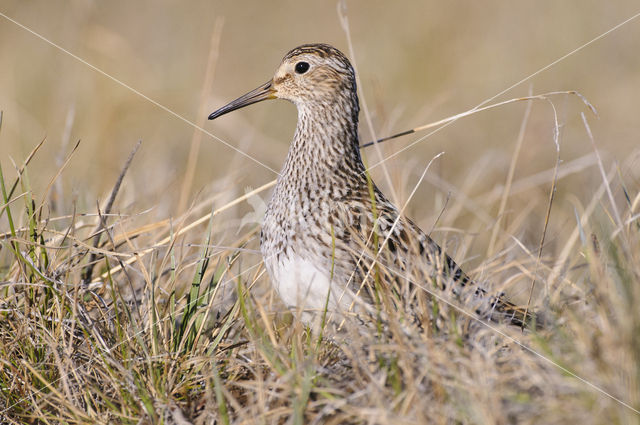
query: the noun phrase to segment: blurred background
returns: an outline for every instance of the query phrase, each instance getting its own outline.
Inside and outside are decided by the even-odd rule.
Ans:
[[[347,0],[341,14],[347,18],[353,52],[335,3],[298,1],[247,2],[227,1],[70,1],[66,2],[1,0],[0,12],[256,159],[251,160],[6,19],[0,16],[0,108],[3,112],[0,161],[7,178],[15,178],[15,168],[44,137],[46,141],[29,166],[29,178],[34,191],[55,215],[70,213],[75,202],[78,212],[94,212],[97,201],[104,203],[130,151],[139,139],[142,143],[120,193],[116,211],[133,214],[145,211],[148,222],[177,216],[192,204],[212,197],[215,207],[275,178],[273,170],[280,170],[296,125],[296,108],[284,101],[264,102],[208,122],[207,114],[270,78],[284,53],[301,43],[324,42],[335,45],[352,59],[359,73],[361,96],[371,117],[371,127],[361,113],[361,140],[385,136],[466,111],[506,89],[639,12],[638,1],[567,1],[507,2]],[[640,54],[640,17],[498,97],[495,101],[536,93],[577,89],[598,109],[597,119],[576,96],[553,97],[560,125],[560,178],[552,212],[547,253],[575,221],[574,210],[589,202],[602,180],[580,114],[585,111],[608,172],[617,160],[620,179],[633,194],[640,185]],[[399,203],[405,201],[431,158],[441,152],[406,210],[425,229],[464,228],[464,257],[480,263],[496,217],[498,201],[512,160],[527,104],[521,102],[459,120],[385,162],[372,170],[376,182]],[[553,110],[548,102],[536,102],[532,107],[514,176],[515,185],[504,213],[505,220],[519,224],[510,231],[534,251],[539,240],[556,157]],[[241,218],[256,207],[244,202],[226,218],[223,231],[235,236]],[[425,136],[426,132],[387,142],[379,150],[384,158]],[[79,139],[80,146],[49,192],[45,191]],[[377,149],[369,148],[364,155],[369,166],[381,161]]]

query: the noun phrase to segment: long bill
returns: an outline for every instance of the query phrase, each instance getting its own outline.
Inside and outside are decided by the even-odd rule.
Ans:
[[[258,102],[269,99],[276,99],[275,91],[272,87],[272,82],[271,80],[266,83],[240,97],[210,114],[208,118],[210,121],[227,113]]]

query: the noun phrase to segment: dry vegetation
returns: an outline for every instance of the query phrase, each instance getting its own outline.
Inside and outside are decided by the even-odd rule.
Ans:
[[[523,305],[535,280],[531,307],[545,316],[545,326],[538,332],[478,321],[459,312],[447,328],[416,335],[393,330],[374,335],[348,323],[342,333],[312,333],[291,318],[271,289],[258,252],[259,216],[270,191],[272,174],[233,151],[214,151],[200,142],[201,132],[169,127],[165,111],[146,112],[135,94],[114,92],[115,81],[78,79],[103,102],[99,108],[79,89],[77,104],[43,90],[40,110],[28,96],[19,72],[0,80],[4,88],[0,146],[0,423],[157,423],[174,424],[276,423],[611,424],[640,423],[640,163],[638,105],[624,95],[637,81],[638,59],[619,47],[630,65],[611,65],[605,100],[591,80],[552,89],[586,89],[600,114],[598,121],[577,95],[556,95],[545,101],[523,102],[463,119],[430,137],[434,150],[409,151],[373,168],[374,178],[402,204],[429,160],[442,149],[448,152],[427,173],[428,184],[410,203],[407,212],[444,245],[473,277]],[[277,170],[287,143],[265,149],[271,138],[289,139],[294,118],[272,130],[280,108],[266,119],[250,111],[251,123],[231,117],[225,140]],[[397,108],[383,106],[393,89],[381,89],[385,96],[363,89],[376,135],[390,134],[445,114],[411,110],[409,122]],[[197,64],[182,64],[203,73],[225,60],[218,55],[230,23],[215,22]],[[222,101],[208,98],[216,79],[189,85],[191,96],[172,104],[170,93],[154,96],[167,106],[198,101],[194,93],[205,92],[197,110],[185,109],[199,122]],[[281,52],[307,38],[259,55],[266,74],[233,76],[228,98],[243,93],[272,71]],[[124,41],[91,19],[80,33],[119,47]],[[417,139],[397,140],[365,152],[370,166]],[[6,48],[42,42],[20,32]],[[356,3],[348,12],[352,27],[359,13],[374,13]],[[131,123],[130,113],[158,126],[146,134],[142,123]],[[25,20],[33,10],[13,5],[12,12]],[[429,87],[419,86],[413,91],[422,105]],[[373,74],[359,61],[364,88]],[[13,117],[32,107],[35,111],[17,125]],[[453,112],[468,109],[460,104],[439,100]],[[388,67],[383,75],[404,75],[407,69]],[[24,72],[43,88],[51,81]],[[62,142],[41,135],[60,130]],[[159,73],[151,76],[164,84],[172,77]],[[107,144],[119,137],[127,140],[114,149]],[[144,66],[129,57],[132,73]],[[362,116],[364,138],[372,131]],[[244,140],[233,135],[254,128]],[[62,77],[60,84],[71,88],[74,82]],[[146,135],[141,145],[134,144],[138,133]],[[2,26],[3,36],[19,30]],[[324,22],[337,19],[332,8]],[[28,53],[24,63],[39,63]],[[354,50],[364,57],[365,43]],[[573,81],[570,69],[562,81]],[[110,53],[127,50],[106,46]]]

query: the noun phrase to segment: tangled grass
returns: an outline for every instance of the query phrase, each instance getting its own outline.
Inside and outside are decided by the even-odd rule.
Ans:
[[[29,188],[29,162],[40,145],[12,173],[0,170],[2,205],[0,212],[0,416],[2,423],[177,423],[375,423],[379,424],[454,423],[632,423],[640,421],[640,229],[639,221],[640,195],[636,183],[624,181],[637,153],[607,173],[596,149],[588,164],[599,164],[600,173],[585,165],[580,171],[602,176],[588,204],[575,208],[575,219],[565,241],[554,240],[554,253],[526,249],[515,236],[528,222],[516,219],[508,226],[498,220],[486,259],[472,274],[488,281],[504,281],[507,293],[537,281],[533,306],[549,320],[538,332],[483,322],[460,313],[445,332],[371,334],[348,322],[338,334],[328,327],[322,335],[303,327],[276,299],[257,253],[258,223],[237,223],[237,205],[270,189],[272,182],[242,196],[216,193],[173,220],[151,221],[146,212],[117,212],[117,195],[131,161],[127,161],[107,203],[96,211],[59,214],[49,189],[37,195]],[[503,211],[502,196],[522,182],[510,180],[487,208]],[[546,174],[545,184],[553,182],[571,163]],[[52,173],[50,189],[61,172]],[[543,191],[538,202],[550,202]],[[519,293],[526,303],[527,289]]]

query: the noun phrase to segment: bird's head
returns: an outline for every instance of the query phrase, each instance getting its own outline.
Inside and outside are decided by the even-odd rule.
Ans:
[[[289,51],[282,60],[272,79],[257,88],[233,101],[212,113],[208,118],[211,120],[234,110],[268,99],[285,99],[291,101],[299,107],[304,106],[314,107],[353,102],[357,105],[355,73],[348,59],[338,50],[326,44],[306,44]]]

